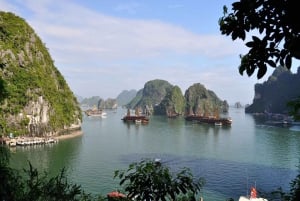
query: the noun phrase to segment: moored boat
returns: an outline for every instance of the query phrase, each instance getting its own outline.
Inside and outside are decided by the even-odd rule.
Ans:
[[[220,118],[212,116],[204,117],[206,116],[198,115],[189,115],[185,117],[185,120],[190,121],[194,121],[200,123],[204,123],[218,125],[231,125],[232,123],[232,119],[228,117],[229,118]]]
[[[144,116],[129,116],[128,115],[124,116],[121,120],[123,120],[125,122],[131,122],[142,121],[140,122],[144,123],[149,121],[148,117]]]
[[[123,120],[125,122],[130,122],[139,123],[139,122],[143,124],[145,124],[149,122],[149,118],[148,117],[144,115],[140,115],[138,111],[136,111],[135,115],[131,115],[130,112],[129,108],[127,112],[127,114],[120,120]]]
[[[106,117],[107,112],[106,114],[102,109],[99,109],[95,107],[93,109],[89,109],[85,111],[85,114],[88,116],[102,117]]]
[[[9,142],[9,146],[11,147],[15,147],[17,144],[15,139],[11,139]]]
[[[135,122],[137,124],[141,124],[142,122],[142,120],[140,119],[136,119]]]
[[[222,122],[215,122],[214,125],[217,126],[222,126]]]

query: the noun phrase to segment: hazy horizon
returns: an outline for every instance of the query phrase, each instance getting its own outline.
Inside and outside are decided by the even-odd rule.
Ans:
[[[150,1],[124,1],[118,0],[106,1],[76,0],[72,1],[64,0],[44,0],[40,1],[30,0],[21,1],[15,0],[0,0],[0,10],[12,12],[24,19],[35,31],[45,44],[48,49],[56,67],[62,74],[73,92],[83,97],[99,96],[105,99],[115,97],[124,90],[142,89],[147,81],[158,79],[167,80],[170,84],[179,86],[183,93],[187,88],[195,83],[201,83],[208,89],[214,91],[219,98],[232,104],[238,101],[243,104],[252,103],[254,96],[254,84],[264,82],[273,71],[270,67],[265,77],[257,81],[256,74],[249,78],[247,75],[241,76],[238,71],[240,60],[239,55],[244,54],[249,50],[243,45],[248,41],[232,41],[230,37],[222,36],[219,30],[218,20],[223,14],[223,5],[227,5],[230,12],[232,0],[206,1],[191,0],[187,1],[171,0],[161,1],[156,0]]]

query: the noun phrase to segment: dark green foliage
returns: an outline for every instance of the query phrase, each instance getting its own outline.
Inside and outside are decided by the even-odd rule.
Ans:
[[[231,36],[232,40],[240,39],[245,40],[247,34],[252,35],[252,40],[251,40],[245,44],[251,50],[245,55],[241,56],[241,64],[239,68],[239,71],[242,76],[245,70],[248,76],[250,76],[257,70],[257,78],[260,79],[265,75],[268,66],[275,68],[279,62],[281,66],[285,66],[290,70],[292,63],[292,58],[300,59],[300,26],[298,12],[298,5],[297,1],[279,0],[240,0],[242,1],[237,1],[232,4],[232,13],[228,13],[227,6],[223,7],[224,16],[220,18],[219,22],[220,30],[223,35]],[[257,33],[257,37],[253,34]]]
[[[47,175],[47,173],[41,174],[34,168],[33,168],[29,162],[29,169],[25,170],[24,168],[25,176],[20,176],[19,171],[8,167],[9,157],[9,151],[5,146],[0,146],[0,200],[15,201],[77,201],[81,201],[104,200],[103,196],[93,196],[89,194],[85,193],[79,185],[70,183],[67,179],[64,168],[60,173],[60,174],[52,178]]]
[[[129,199],[134,199],[138,201],[148,201],[152,200],[156,201],[175,200],[180,196],[185,195],[189,195],[190,200],[196,200],[196,195],[200,190],[204,183],[203,179],[199,179],[195,181],[189,169],[184,168],[177,173],[172,173],[169,168],[161,163],[154,160],[149,159],[145,159],[138,163],[134,163],[130,164],[128,170],[119,170],[115,171],[115,178],[120,178],[120,185],[124,186],[124,190],[128,193],[127,195]]]
[[[299,201],[300,199],[300,166],[298,166],[298,174],[295,179],[291,181],[290,186],[291,184],[290,192],[289,197],[288,195],[289,201]]]
[[[295,120],[300,120],[300,97],[298,97],[288,102],[287,105],[289,109],[289,113],[293,116]]]
[[[5,81],[6,80],[4,80],[0,78],[0,105],[4,99],[7,98],[8,94],[7,89],[7,85]]]
[[[20,113],[24,113],[24,109],[30,101],[37,101],[40,96],[49,103],[49,122],[48,129],[57,131],[76,122],[82,118],[79,105],[74,95],[67,84],[64,78],[54,65],[51,57],[47,49],[40,39],[35,33],[33,29],[21,18],[11,13],[4,12],[0,12],[0,49],[1,53],[0,58],[0,108],[1,112],[0,117],[0,125],[5,134],[11,129],[16,130],[16,134],[20,133],[24,134],[26,125],[23,120],[12,122],[8,122],[8,115],[16,116]]]

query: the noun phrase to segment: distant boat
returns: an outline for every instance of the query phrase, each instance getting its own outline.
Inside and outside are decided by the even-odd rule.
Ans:
[[[222,126],[222,122],[215,122],[215,124],[214,122],[215,126]]]
[[[220,118],[212,116],[204,117],[206,116],[198,115],[189,115],[185,117],[185,120],[190,121],[195,121],[199,123],[204,123],[218,125],[231,125],[232,123],[232,119],[230,118]]]
[[[101,115],[101,117],[106,118],[107,117],[107,113],[103,111]]]
[[[208,110],[205,110],[203,116],[198,109],[197,114],[193,114],[191,110],[190,113],[190,115],[185,116],[185,120],[190,121],[194,121],[194,122],[212,124],[218,126],[227,125],[227,126],[232,124],[232,120],[230,117],[224,118],[220,117],[218,108],[215,108],[214,110],[214,114],[212,115],[210,115]]]
[[[137,124],[141,124],[142,122],[142,120],[140,119],[136,119],[135,122]]]
[[[137,116],[130,116],[126,115],[120,120],[123,120],[125,122],[135,122],[139,121],[137,122],[141,121],[141,123],[145,123],[149,122],[149,121],[148,117],[144,116],[145,115]]]
[[[15,139],[11,139],[9,142],[9,146],[11,147],[15,147],[17,144]]]
[[[149,118],[148,117],[144,115],[140,115],[138,111],[136,111],[135,115],[131,115],[130,112],[129,108],[127,112],[127,114],[120,120],[123,120],[125,122],[132,122],[136,123],[137,122],[141,122],[143,124],[147,124],[149,122]]]
[[[105,113],[102,109],[92,108],[94,109],[89,109],[85,111],[85,114],[88,116],[94,116],[105,117],[107,113]]]

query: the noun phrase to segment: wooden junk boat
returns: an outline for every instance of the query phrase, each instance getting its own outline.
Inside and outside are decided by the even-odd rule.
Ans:
[[[135,114],[136,115],[132,115],[131,116],[130,111],[128,108],[127,113],[121,120],[123,120],[125,122],[130,122],[139,123],[139,122],[143,124],[145,124],[149,122],[149,118],[145,115],[140,115],[138,109],[136,109]]]
[[[227,125],[231,125],[232,123],[232,119],[230,117],[224,118],[226,117],[219,117],[218,113],[213,116],[210,116],[206,114],[202,115],[193,114],[185,116],[185,120],[190,121],[194,121],[200,123],[214,124],[214,125],[218,126]]]
[[[85,113],[87,116],[96,116],[94,117],[99,116],[104,117],[106,116],[106,112],[105,112],[101,109],[99,109],[95,107],[94,108],[86,110]]]

